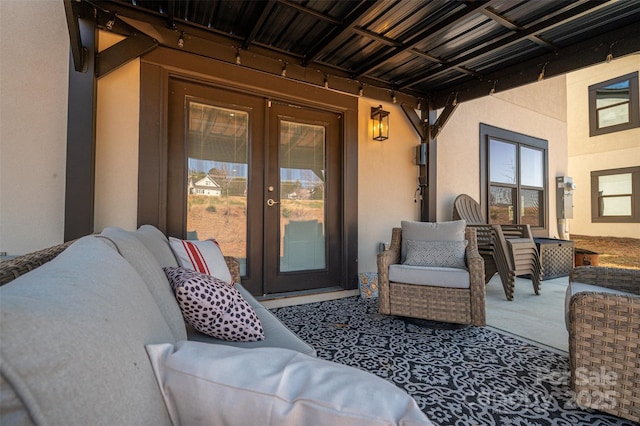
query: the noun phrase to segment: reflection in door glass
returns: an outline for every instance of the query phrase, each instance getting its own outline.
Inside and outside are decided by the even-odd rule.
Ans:
[[[324,229],[325,219],[325,130],[324,126],[281,121],[280,126],[279,158],[280,176],[280,233],[281,237],[280,254],[280,272],[294,271],[324,269],[326,265]]]
[[[216,238],[224,254],[237,257],[240,261],[242,275],[246,275],[247,193],[248,166],[247,162],[249,117],[247,112],[213,106],[191,101],[188,105],[188,134],[187,222],[187,239],[201,239]]]

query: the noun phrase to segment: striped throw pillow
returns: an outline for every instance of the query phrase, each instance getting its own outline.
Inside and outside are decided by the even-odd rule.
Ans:
[[[233,284],[230,272],[218,243],[215,239],[211,239],[200,241],[181,240],[170,236],[169,240],[171,248],[177,258],[179,265],[184,268],[196,271],[204,274],[213,276],[229,284]]]

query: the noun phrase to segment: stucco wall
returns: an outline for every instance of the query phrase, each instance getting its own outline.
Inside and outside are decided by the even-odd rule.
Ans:
[[[414,196],[417,185],[418,168],[415,164],[415,147],[420,143],[420,139],[400,107],[391,103],[382,103],[383,109],[390,112],[390,129],[389,140],[377,141],[372,140],[371,119],[371,107],[377,107],[381,102],[363,97],[359,99],[358,186],[358,272],[377,272],[376,257],[380,242],[390,242],[392,226],[400,226],[401,220],[419,220],[419,202],[414,204]]]
[[[546,140],[548,141],[549,206],[548,231],[536,233],[540,236],[558,237],[555,200],[555,177],[566,175],[568,168],[567,159],[565,77],[561,76],[503,92],[498,91],[493,95],[460,104],[438,137],[438,150],[437,189],[438,197],[437,220],[451,220],[454,199],[461,193],[467,193],[479,201],[480,195],[480,146],[479,127],[482,123]]]
[[[591,223],[590,172],[595,171],[613,169],[640,165],[640,128],[631,129],[592,137],[589,136],[589,113],[588,86],[640,70],[640,54],[620,58],[615,59],[610,63],[605,63],[580,70],[567,75],[568,111],[568,140],[569,170],[578,188],[574,192],[574,218],[569,222],[570,232],[579,235],[626,237],[640,238],[640,225],[636,223]]]
[[[555,211],[555,177],[567,174],[566,104],[565,77],[561,76],[460,104],[437,138],[437,203],[436,220],[442,221],[451,220],[454,197],[464,192],[479,200],[480,191],[480,151],[479,126],[483,123],[547,140],[549,144],[549,206],[548,229],[539,236],[559,236]],[[376,252],[379,242],[390,240],[391,227],[398,226],[403,219],[419,220],[419,203],[414,203],[414,193],[417,186],[418,168],[415,164],[415,147],[421,141],[400,108],[392,104],[382,104],[385,110],[391,111],[391,132],[389,140],[382,142],[373,141],[368,127],[370,122],[370,107],[379,103],[361,97],[359,104],[359,249],[359,272],[376,272]]]
[[[97,85],[96,159],[96,170],[94,225],[94,231],[99,232],[107,226],[117,226],[127,229],[137,229],[138,164],[138,157],[140,86],[140,59],[135,59],[99,79]],[[122,38],[107,32],[99,32],[99,50],[101,51],[118,42]]]
[[[39,1],[1,0],[0,8],[0,251],[10,254],[21,254],[63,242],[68,80],[69,58],[69,38],[62,1]]]

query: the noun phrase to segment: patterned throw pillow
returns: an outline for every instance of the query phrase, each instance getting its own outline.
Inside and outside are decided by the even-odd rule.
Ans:
[[[426,241],[406,239],[407,255],[404,265],[416,266],[447,267],[466,269],[465,260],[465,249],[467,245],[467,240],[459,241]]]
[[[406,240],[433,241],[464,241],[465,235],[466,222],[462,220],[438,222],[425,222],[409,221],[401,220],[402,233],[401,256],[401,262],[404,263],[406,259],[407,253]]]
[[[181,240],[170,236],[169,240],[171,248],[175,255],[180,266],[209,275],[214,276],[228,283],[232,283],[232,278],[222,252],[219,245],[215,239],[211,239],[200,241]]]
[[[186,321],[197,330],[203,333],[222,340],[235,341],[256,341],[265,339],[261,322],[251,305],[244,299],[238,290],[218,278],[181,267],[168,267],[163,268],[175,293],[176,298]]]

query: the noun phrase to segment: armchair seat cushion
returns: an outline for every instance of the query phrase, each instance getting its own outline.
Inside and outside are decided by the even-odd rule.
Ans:
[[[436,287],[457,288],[469,289],[470,285],[469,272],[463,269],[448,267],[433,267],[415,266],[399,264],[393,264],[389,266],[389,281],[418,285],[427,285]]]

